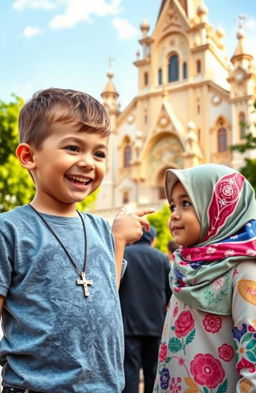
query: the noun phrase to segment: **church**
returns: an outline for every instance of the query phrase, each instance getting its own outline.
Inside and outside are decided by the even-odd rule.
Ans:
[[[229,146],[243,142],[241,138],[245,133],[252,132],[255,136],[255,113],[252,108],[256,98],[256,68],[252,54],[246,48],[246,38],[240,25],[238,30],[236,40],[234,36],[234,53],[231,59],[227,58],[223,42],[224,32],[220,29],[215,29],[208,21],[208,8],[201,0],[162,0],[153,32],[149,35],[150,25],[145,21],[140,25],[141,35],[139,42],[141,48],[134,63],[138,73],[138,86],[136,95],[124,110],[120,111],[118,88],[114,84],[112,70],[107,73],[108,81],[101,95],[103,103],[111,118],[112,132],[109,143],[109,156],[107,164],[107,173],[98,195],[95,208],[96,212],[111,219],[122,205],[137,209],[149,207],[161,208],[165,199],[163,184],[164,173],[167,168],[185,168],[204,163],[220,163],[239,169],[243,164],[244,157],[239,153],[230,151]],[[248,158],[253,158],[253,152],[246,152]]]

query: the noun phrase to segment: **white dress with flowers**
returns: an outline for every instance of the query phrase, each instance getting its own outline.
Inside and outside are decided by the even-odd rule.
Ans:
[[[173,295],[171,299],[165,322],[159,353],[159,360],[156,381],[153,393],[256,393],[256,261],[244,261],[237,265],[233,272],[232,316],[225,316],[203,312],[184,304]],[[221,277],[212,284],[210,291],[225,290],[225,280]]]

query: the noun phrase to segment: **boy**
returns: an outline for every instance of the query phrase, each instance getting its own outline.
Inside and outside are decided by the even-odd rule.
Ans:
[[[4,393],[31,393],[36,392],[59,393],[120,393],[123,388],[123,333],[116,281],[119,283],[124,248],[126,244],[138,240],[142,233],[142,226],[149,228],[148,222],[141,217],[153,210],[137,212],[133,215],[119,214],[113,224],[114,243],[110,228],[102,218],[76,211],[76,203],[84,199],[99,187],[105,174],[108,137],[110,133],[109,119],[102,105],[87,94],[71,90],[57,89],[48,89],[38,93],[22,108],[19,119],[20,143],[16,152],[21,165],[29,171],[35,184],[36,192],[31,203],[0,215],[0,309],[2,313],[3,337],[0,348]]]

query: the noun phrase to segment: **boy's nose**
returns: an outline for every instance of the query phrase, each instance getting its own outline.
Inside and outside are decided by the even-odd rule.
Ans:
[[[94,166],[94,160],[92,156],[88,154],[89,155],[83,155],[83,157],[81,157],[78,163],[78,166],[82,168],[93,168]]]

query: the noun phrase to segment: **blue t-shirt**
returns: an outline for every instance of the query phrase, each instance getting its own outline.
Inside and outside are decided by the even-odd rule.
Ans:
[[[30,207],[26,205],[0,215],[0,293],[6,297],[3,313],[2,326],[4,335],[0,345],[0,361],[3,367],[3,385],[28,388],[36,391],[60,393],[120,393],[124,387],[123,364],[123,328],[115,274],[113,237],[107,222],[100,217],[83,213],[87,235],[87,277],[93,281],[93,285],[89,287],[90,297],[84,297],[83,286],[77,285],[76,280],[80,277],[64,251],[48,228]],[[57,234],[79,267],[83,272],[84,260],[84,237],[81,219],[77,217],[60,217],[42,214]]]

